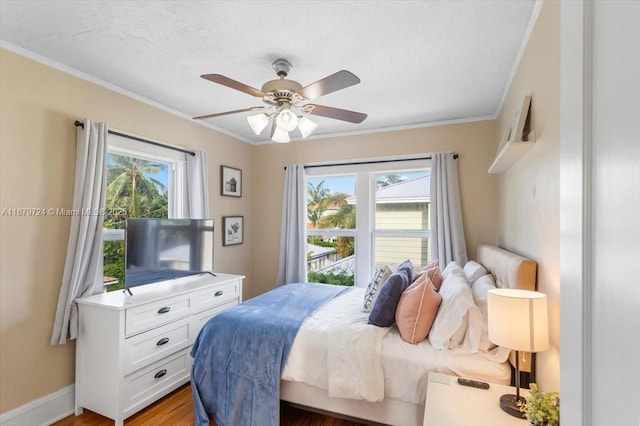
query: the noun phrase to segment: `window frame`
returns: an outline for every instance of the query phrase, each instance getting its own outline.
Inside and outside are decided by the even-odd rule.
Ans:
[[[305,168],[305,188],[307,188],[309,178],[321,178],[335,176],[355,175],[356,179],[355,187],[356,197],[356,224],[354,230],[338,229],[306,229],[305,241],[308,236],[353,236],[355,251],[355,286],[366,287],[374,272],[375,258],[375,237],[388,237],[392,236],[407,237],[422,237],[431,238],[431,230],[418,231],[414,230],[376,230],[375,223],[376,205],[375,201],[376,187],[376,175],[383,173],[407,172],[429,170],[431,166],[431,160],[422,158],[417,159],[405,158],[378,158],[342,164],[323,165],[315,164]]]

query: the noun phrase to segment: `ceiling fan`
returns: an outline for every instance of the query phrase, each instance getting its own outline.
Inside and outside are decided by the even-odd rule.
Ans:
[[[255,111],[262,111],[258,114],[247,117],[250,127],[258,136],[272,120],[271,133],[271,140],[283,143],[290,141],[289,132],[298,129],[304,139],[316,129],[317,124],[305,116],[309,114],[355,123],[361,123],[368,115],[363,113],[315,104],[305,103],[319,97],[351,86],[360,83],[360,79],[349,71],[342,70],[335,73],[304,87],[296,81],[285,78],[293,66],[286,59],[276,59],[272,65],[279,78],[265,83],[260,90],[219,74],[206,74],[201,77],[212,82],[246,93],[262,100],[266,105],[194,117],[194,119],[204,119],[239,113]]]

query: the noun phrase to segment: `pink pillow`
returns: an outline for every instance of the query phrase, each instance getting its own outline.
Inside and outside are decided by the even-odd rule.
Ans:
[[[416,344],[426,339],[433,323],[440,305],[442,298],[437,292],[431,281],[426,274],[421,274],[402,294],[398,303],[395,316],[398,328],[402,339],[410,343]]]
[[[436,265],[435,267],[429,268],[426,272],[427,277],[430,279],[436,291],[439,291],[443,280],[443,276],[441,271],[440,270]]]

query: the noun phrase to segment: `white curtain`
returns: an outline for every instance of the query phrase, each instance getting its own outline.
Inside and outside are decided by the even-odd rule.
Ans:
[[[208,177],[207,166],[207,159],[205,151],[196,151],[194,156],[187,154],[187,179],[188,217],[192,219],[209,219]]]
[[[104,123],[93,123],[89,120],[84,120],[84,126],[77,128],[73,207],[78,214],[72,216],[65,265],[51,341],[52,346],[66,344],[67,339],[75,339],[77,335],[77,322],[78,318],[77,307],[74,300],[79,297],[92,295],[103,291],[103,268],[102,234],[106,193],[106,183],[107,167],[106,162],[108,126]]]
[[[431,159],[431,232],[432,258],[439,260],[440,268],[444,268],[449,262],[454,261],[463,266],[468,260],[467,255],[463,225],[459,190],[457,161],[451,153],[434,153]]]
[[[288,164],[286,168],[286,172],[284,188],[283,211],[281,230],[280,248],[279,271],[277,279],[277,285],[282,285],[287,283],[306,282],[306,191],[304,166],[300,164]]]

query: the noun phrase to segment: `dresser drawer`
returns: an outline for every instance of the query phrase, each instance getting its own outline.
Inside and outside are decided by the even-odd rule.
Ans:
[[[185,294],[164,299],[159,301],[126,309],[125,330],[125,335],[130,336],[140,332],[146,330],[156,327],[189,315],[190,313],[192,298],[189,294]]]
[[[204,310],[224,303],[233,300],[239,299],[240,283],[239,281],[233,281],[211,287],[210,288],[192,293],[192,304],[194,311]]]
[[[209,319],[228,309],[233,307],[237,305],[239,301],[235,300],[224,304],[204,311],[197,314],[192,317],[192,326],[190,330],[192,333],[191,339],[191,343],[195,343],[195,339],[202,328]]]
[[[129,374],[145,366],[150,364],[191,345],[193,340],[190,335],[194,333],[189,331],[193,326],[190,318],[185,318],[180,320],[125,339],[125,375]]]
[[[124,387],[126,400],[125,407],[131,407],[139,403],[160,393],[164,390],[188,378],[190,373],[192,361],[187,348],[144,369],[125,377]]]

